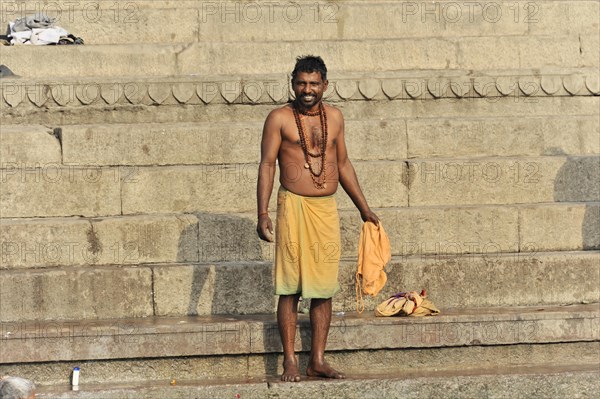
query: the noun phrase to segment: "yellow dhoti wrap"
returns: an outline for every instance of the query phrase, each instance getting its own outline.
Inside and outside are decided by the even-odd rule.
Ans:
[[[340,290],[338,279],[340,252],[340,236],[339,219],[336,202],[334,196],[316,197],[308,197],[297,195],[280,186],[277,201],[276,245],[275,262],[275,290],[277,295],[288,295],[301,294],[303,298],[330,298]]]

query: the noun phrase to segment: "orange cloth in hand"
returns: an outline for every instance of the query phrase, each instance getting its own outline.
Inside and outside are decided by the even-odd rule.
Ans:
[[[356,280],[357,310],[361,314],[364,309],[364,302],[361,294],[376,296],[384,286],[387,280],[387,276],[383,269],[387,263],[391,260],[391,249],[389,239],[380,220],[378,226],[370,222],[365,222],[362,227],[359,241],[358,264],[356,275]]]

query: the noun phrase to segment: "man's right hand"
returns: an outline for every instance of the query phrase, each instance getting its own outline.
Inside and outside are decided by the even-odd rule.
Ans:
[[[271,220],[269,216],[267,214],[260,216],[257,225],[257,231],[259,238],[265,241],[270,242],[274,242],[274,238],[273,225]]]

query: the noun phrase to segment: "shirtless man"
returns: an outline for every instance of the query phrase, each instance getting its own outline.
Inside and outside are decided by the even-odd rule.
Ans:
[[[298,59],[292,75],[292,85],[296,98],[294,102],[272,111],[265,121],[261,145],[261,158],[257,188],[258,216],[257,233],[262,240],[273,242],[273,225],[268,213],[268,205],[273,186],[276,159],[280,169],[280,187],[278,197],[275,267],[275,291],[279,297],[277,318],[284,354],[282,381],[301,381],[297,360],[294,351],[299,297],[311,298],[310,316],[311,328],[311,351],[306,375],[329,378],[346,378],[343,374],[325,363],[324,354],[332,313],[332,296],[340,289],[337,280],[340,254],[339,221],[334,195],[339,182],[360,212],[362,220],[378,224],[378,218],[370,209],[359,185],[353,166],[348,158],[344,136],[344,122],[342,114],[338,109],[322,103],[322,97],[328,86],[326,66],[320,57],[307,56]]]

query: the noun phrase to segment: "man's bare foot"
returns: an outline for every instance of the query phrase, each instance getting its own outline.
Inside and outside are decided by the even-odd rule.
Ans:
[[[287,360],[283,362],[283,368],[284,370],[280,380],[287,382],[300,382],[300,374],[295,360]]]
[[[307,368],[306,372],[307,376],[337,379],[342,379],[346,378],[345,375],[329,366],[325,361],[321,364],[311,363]]]

